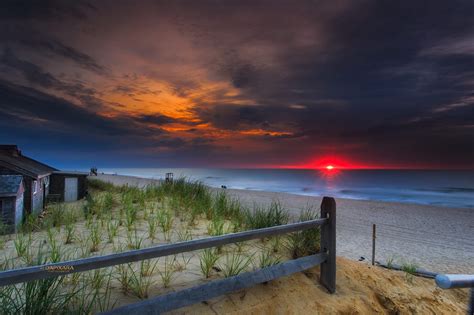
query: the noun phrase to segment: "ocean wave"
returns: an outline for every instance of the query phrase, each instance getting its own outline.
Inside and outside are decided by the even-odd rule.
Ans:
[[[414,189],[417,191],[433,192],[444,193],[448,193],[446,194],[453,193],[474,193],[474,188],[462,187],[443,187],[441,188],[433,188],[435,189],[427,188],[422,188]]]

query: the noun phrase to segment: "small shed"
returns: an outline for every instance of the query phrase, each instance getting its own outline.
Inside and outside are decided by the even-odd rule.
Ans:
[[[49,192],[49,188],[50,174],[57,169],[43,163],[35,160],[22,154],[16,145],[0,145],[0,175],[19,175],[23,176],[23,183],[25,191],[24,196],[24,210],[25,214],[39,214],[44,209],[45,201]]]
[[[51,175],[49,193],[48,199],[55,199],[55,201],[62,201],[66,202],[79,200],[85,197],[87,193],[87,176],[90,175],[86,172],[68,171],[54,171]]]
[[[22,175],[0,175],[0,218],[3,224],[8,227],[6,231],[0,231],[1,232],[15,232],[22,222],[24,213],[24,193],[25,189]]]

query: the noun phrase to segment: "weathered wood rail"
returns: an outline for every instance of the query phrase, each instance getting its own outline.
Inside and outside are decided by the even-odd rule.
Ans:
[[[156,314],[199,302],[227,293],[245,288],[308,269],[320,264],[320,282],[330,293],[334,293],[336,289],[336,204],[334,199],[330,197],[324,197],[321,206],[321,218],[312,220],[218,236],[158,246],[95,257],[16,269],[0,272],[0,286],[8,285],[48,278],[56,277],[78,272],[82,272],[132,262],[161,257],[234,243],[306,230],[321,226],[320,254],[314,255],[292,260],[269,267],[228,278],[214,281],[194,287],[114,309],[109,313],[128,314]]]
[[[438,274],[435,279],[436,284],[441,288],[445,289],[460,288],[471,288],[470,297],[468,304],[468,308],[467,315],[474,315],[474,275],[462,274]]]

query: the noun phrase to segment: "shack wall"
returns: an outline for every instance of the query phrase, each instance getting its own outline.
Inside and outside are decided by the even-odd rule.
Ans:
[[[79,200],[85,197],[87,193],[87,175],[67,174],[52,174],[50,177],[49,193],[53,195],[60,195],[59,201],[64,201],[65,179],[66,177],[70,178],[73,177],[78,179],[78,200]]]

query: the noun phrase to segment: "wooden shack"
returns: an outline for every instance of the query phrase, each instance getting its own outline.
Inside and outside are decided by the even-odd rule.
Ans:
[[[87,176],[90,175],[86,172],[68,171],[55,171],[51,174],[50,185],[49,198],[57,201],[61,201],[67,202],[79,200],[85,197],[87,193]]]
[[[50,176],[52,172],[58,170],[50,166],[23,155],[16,145],[0,145],[0,175],[19,175],[23,176],[24,192],[24,208],[25,214],[39,214],[44,208],[46,198],[49,192],[49,186]]]

